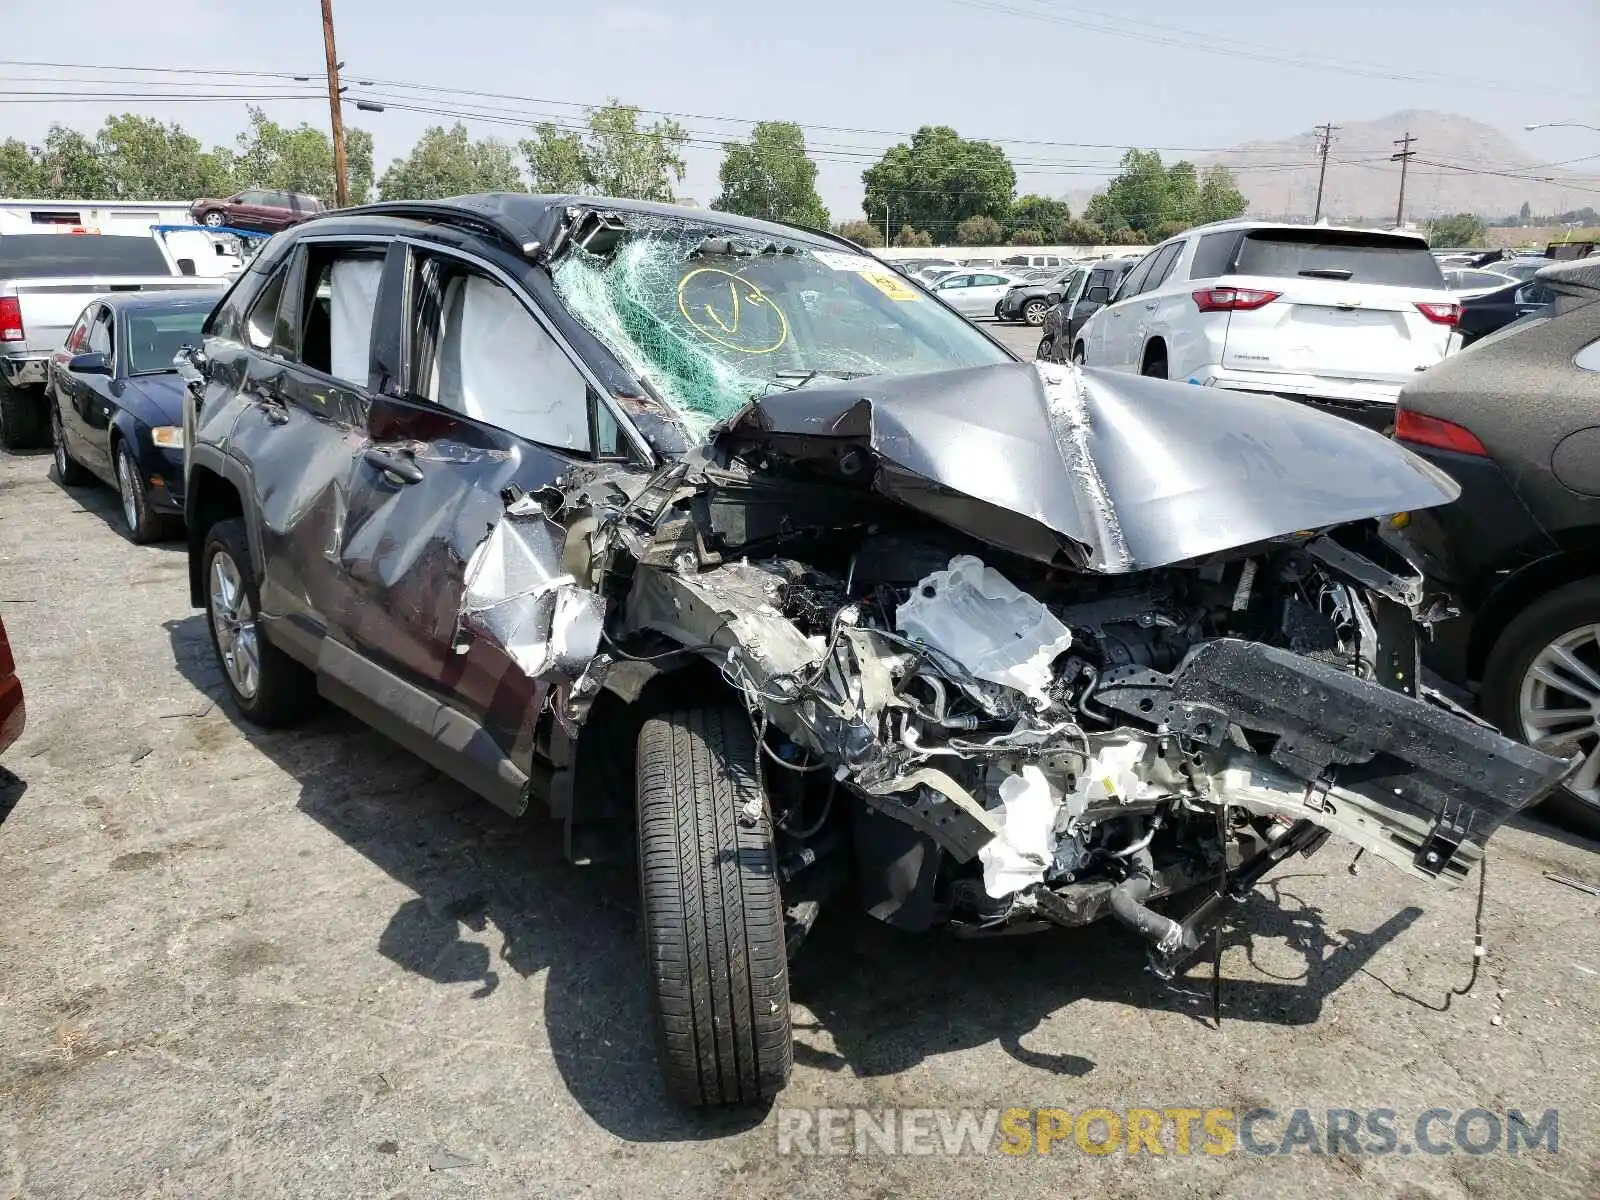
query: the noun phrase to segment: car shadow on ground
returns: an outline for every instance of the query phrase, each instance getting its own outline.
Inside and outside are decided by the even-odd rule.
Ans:
[[[114,533],[126,540],[128,536],[128,526],[122,508],[120,495],[116,489],[96,478],[85,484],[69,487],[60,483],[51,465],[48,479],[84,511],[103,520]],[[157,553],[187,552],[181,517],[173,516],[167,520],[167,535],[164,540],[139,546],[139,550]]]
[[[410,972],[460,991],[461,1004],[472,1004],[509,984],[545,971],[545,1035],[566,1087],[588,1116],[617,1137],[644,1142],[708,1140],[743,1131],[762,1121],[765,1112],[695,1113],[673,1105],[660,1085],[641,954],[635,881],[629,869],[571,866],[563,858],[559,826],[533,810],[520,821],[508,817],[349,716],[325,705],[300,729],[270,733],[250,727],[228,706],[201,615],[167,623],[178,666],[272,762],[299,783],[298,808],[414,893],[373,935],[374,950]],[[1085,1075],[1095,1068],[1091,1053],[1043,1053],[1023,1044],[1040,1023],[1078,1000],[1105,1000],[1211,1019],[1208,977],[1203,970],[1171,987],[1147,973],[1143,949],[1114,927],[952,943],[948,936],[898,934],[842,902],[827,911],[795,969],[791,993],[817,1021],[797,1014],[796,1059],[803,1066],[867,1076],[893,1075],[939,1053],[996,1042],[1023,1065],[1062,1074]],[[1227,980],[1223,990],[1224,1019],[1302,1025],[1317,1020],[1324,999],[1421,914],[1409,908],[1370,933],[1328,932],[1320,911],[1298,899],[1287,877],[1248,900],[1224,943],[1249,949],[1257,938],[1282,938],[1306,959],[1298,978]],[[536,1044],[540,1031],[516,1031]],[[463,934],[490,934],[487,945]]]

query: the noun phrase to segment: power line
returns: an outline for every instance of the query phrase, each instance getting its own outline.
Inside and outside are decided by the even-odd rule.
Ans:
[[[1532,95],[1567,95],[1579,99],[1589,99],[1579,94],[1518,87],[1481,80],[1455,79],[1435,73],[1409,73],[1393,68],[1301,56],[1187,30],[1145,22],[1139,23],[1161,32],[1142,32],[1136,29],[1120,29],[1051,12],[1037,12],[990,0],[949,0],[964,7],[1156,45],[1283,66],[1377,79],[1437,86],[1445,85],[1504,91]]]

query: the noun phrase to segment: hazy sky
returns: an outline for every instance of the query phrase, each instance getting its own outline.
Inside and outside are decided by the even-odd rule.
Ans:
[[[347,81],[374,80],[372,91],[422,107],[494,106],[507,121],[567,116],[613,97],[651,109],[676,111],[697,140],[680,193],[707,202],[717,193],[718,143],[746,128],[725,118],[778,118],[841,128],[807,130],[821,169],[819,189],[836,217],[859,215],[861,170],[887,145],[926,123],[951,124],[964,135],[1048,144],[1006,144],[1019,166],[1020,189],[1058,195],[1095,186],[1123,146],[1173,147],[1187,153],[1301,132],[1324,120],[1362,120],[1409,107],[1453,112],[1494,124],[1544,162],[1600,153],[1600,134],[1575,129],[1522,133],[1528,122],[1574,120],[1600,125],[1598,0],[1545,0],[1535,24],[1521,5],[1495,1],[1349,0],[1341,5],[1223,0],[1205,6],[1161,0],[1122,10],[1105,0],[1088,9],[1055,0],[812,0],[775,4],[713,0],[596,0],[592,6],[546,0],[334,0],[339,49]],[[69,38],[55,6],[13,0],[6,15],[3,57],[102,65],[316,72],[324,62],[318,0],[72,0]],[[25,102],[0,93],[0,135],[39,139],[53,120],[92,129],[110,112],[134,110],[180,121],[207,142],[229,142],[244,122],[244,101],[189,104],[106,98],[91,103]],[[428,125],[452,118],[390,108],[383,114],[346,113],[375,135],[379,172]],[[278,121],[326,123],[327,100],[274,98],[263,103]],[[0,92],[46,87],[20,78],[63,79],[69,72],[3,66]],[[401,92],[393,82],[507,93],[522,101]],[[516,125],[467,120],[475,135],[520,136]],[[218,78],[216,91],[260,95],[258,81]],[[286,80],[269,90],[316,91]],[[1344,66],[1344,72],[1313,68],[1306,61]]]

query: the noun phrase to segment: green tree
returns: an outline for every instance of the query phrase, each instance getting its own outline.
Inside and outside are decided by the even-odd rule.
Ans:
[[[1531,207],[1529,202],[1525,200],[1522,204],[1519,210],[1518,217],[1519,222],[1525,226],[1531,221]]]
[[[841,222],[834,226],[833,232],[863,247],[875,248],[884,246],[882,229],[873,223],[863,220]]]
[[[1219,221],[1235,218],[1244,214],[1249,204],[1239,189],[1231,171],[1221,165],[1208,168],[1200,180],[1197,209],[1193,216],[1196,223]]]
[[[335,196],[332,142],[329,134],[306,123],[289,129],[267,118],[263,110],[253,106],[248,108],[249,128],[237,138],[238,150],[234,157],[234,185],[314,194],[330,204]],[[370,190],[373,170],[371,136],[364,131],[351,129],[346,134],[347,167],[352,201],[364,199]]]
[[[1003,235],[1003,230],[999,222],[989,215],[979,214],[965,218],[957,224],[955,231],[956,244],[968,246],[989,246],[1001,244]]]
[[[1064,201],[1029,194],[1018,198],[1010,207],[1004,223],[1005,227],[1013,233],[1024,230],[1036,231],[1042,238],[1042,244],[1053,244],[1058,241],[1060,233],[1071,217],[1070,208]]]
[[[96,138],[95,150],[116,198],[132,199],[176,199],[191,200],[201,196],[227,195],[232,189],[234,166],[231,152],[224,149],[205,151],[199,141],[176,124],[166,125],[155,119],[131,114],[108,117]]]
[[[903,225],[895,235],[894,245],[898,247],[917,248],[927,248],[935,245],[931,233],[920,231],[909,225]]]
[[[954,129],[942,126],[924,126],[906,143],[894,145],[862,176],[865,187],[864,212],[874,219],[887,212],[891,229],[905,223],[947,238],[963,220],[981,215],[997,222],[1008,214],[1015,188],[1015,172],[1005,153],[994,144],[961,138]]]
[[[1485,236],[1484,223],[1480,217],[1469,213],[1459,213],[1453,215],[1436,218],[1428,222],[1428,242],[1431,247],[1449,247],[1453,246],[1468,247],[1478,245]]]
[[[35,147],[33,153],[40,166],[41,193],[43,197],[66,199],[114,198],[113,185],[94,141],[79,132],[57,124],[49,127],[42,147]]]
[[[405,158],[394,160],[378,184],[383,199],[433,199],[483,192],[524,191],[524,187],[512,146],[496,138],[474,141],[460,122],[447,129],[439,125],[427,129]]]
[[[1098,226],[1087,220],[1074,219],[1067,221],[1058,232],[1058,240],[1056,244],[1068,246],[1093,246],[1105,243],[1105,232]]]
[[[360,204],[369,201],[373,189],[375,169],[373,139],[371,132],[362,129],[348,128],[346,132],[346,152],[348,187],[348,196],[351,204]]]
[[[1045,244],[1045,235],[1038,229],[1027,228],[1015,230],[1009,238],[1009,244],[1013,246],[1037,246]]]
[[[713,209],[754,217],[785,221],[813,228],[826,229],[830,217],[814,187],[818,168],[807,155],[803,130],[794,122],[763,121],[755,123],[749,141],[724,143],[724,157],[719,170],[721,193],[712,204]]]
[[[0,196],[8,198],[26,198],[43,197],[45,193],[45,182],[41,165],[28,145],[20,139],[9,138],[0,143]]]
[[[640,109],[613,100],[603,107],[587,111],[587,130],[581,133],[560,129],[548,122],[537,126],[534,137],[519,144],[533,177],[536,192],[595,194],[672,203],[674,197],[673,186],[684,177],[685,167],[681,151],[689,136],[676,121],[662,120],[642,129],[639,124]]]

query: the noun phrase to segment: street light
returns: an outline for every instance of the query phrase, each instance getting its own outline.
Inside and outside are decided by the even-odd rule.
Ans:
[[[1593,132],[1600,133],[1600,127],[1580,122],[1557,121],[1559,122],[1549,122],[1528,124],[1524,126],[1525,131],[1532,131],[1549,128],[1579,128],[1588,130]]]

